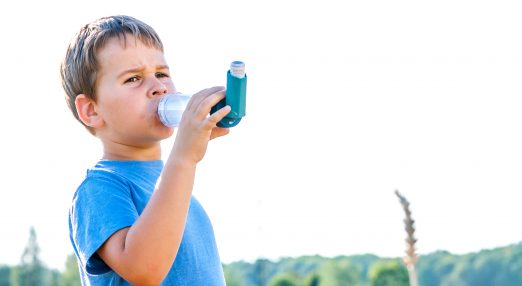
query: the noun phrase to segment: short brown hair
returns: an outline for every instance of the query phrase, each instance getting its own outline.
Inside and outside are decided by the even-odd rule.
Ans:
[[[127,35],[131,35],[148,46],[157,48],[163,51],[163,45],[159,37],[153,28],[141,21],[129,16],[123,15],[116,15],[101,18],[85,25],[81,29],[72,40],[68,47],[60,69],[62,85],[65,91],[65,97],[69,108],[72,112],[75,118],[83,124],[79,118],[75,105],[75,99],[77,95],[84,94],[91,99],[96,101],[96,94],[95,87],[98,71],[100,66],[97,60],[97,54],[100,49],[104,47],[108,40],[116,37],[125,39]],[[89,131],[93,134],[95,133],[91,128],[86,126]]]

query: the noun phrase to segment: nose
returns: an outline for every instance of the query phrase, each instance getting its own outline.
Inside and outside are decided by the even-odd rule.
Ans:
[[[161,96],[167,93],[167,88],[165,84],[159,80],[156,79],[149,93],[149,96],[152,97],[156,97]]]

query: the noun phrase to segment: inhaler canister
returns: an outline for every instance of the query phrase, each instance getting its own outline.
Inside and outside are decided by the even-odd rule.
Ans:
[[[231,111],[227,116],[217,123],[217,126],[227,128],[236,126],[246,114],[246,96],[247,76],[245,72],[245,64],[241,61],[233,61],[230,66],[230,68],[227,72],[227,78],[226,97],[215,106],[212,108],[211,113],[215,112],[226,105],[231,106]]]

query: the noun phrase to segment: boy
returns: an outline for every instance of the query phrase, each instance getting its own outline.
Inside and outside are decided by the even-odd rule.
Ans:
[[[102,141],[103,155],[99,162],[87,172],[86,177],[75,193],[69,216],[70,239],[79,262],[82,285],[226,285],[210,221],[202,207],[192,194],[196,165],[204,156],[209,140],[228,134],[228,129],[216,127],[216,123],[230,111],[229,105],[209,116],[210,109],[224,97],[224,88],[214,87],[200,91],[191,98],[183,115],[171,152],[164,164],[161,160],[160,141],[172,135],[174,130],[161,124],[156,112],[159,100],[164,94],[176,92],[163,52],[163,45],[155,31],[148,25],[132,17],[119,15],[99,19],[84,26],[69,45],[61,69],[62,84],[65,90],[67,102],[74,116],[95,136]]]

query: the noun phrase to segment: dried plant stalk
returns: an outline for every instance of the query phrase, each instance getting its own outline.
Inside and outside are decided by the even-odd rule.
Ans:
[[[414,221],[411,216],[411,212],[409,208],[409,203],[405,197],[396,190],[395,193],[399,199],[405,213],[405,219],[404,219],[406,234],[407,232],[406,245],[406,255],[403,260],[407,268],[409,276],[409,280],[410,286],[418,286],[418,282],[416,272],[415,265],[417,261],[418,257],[415,252],[415,244],[417,240],[414,235],[415,230],[414,225]]]

